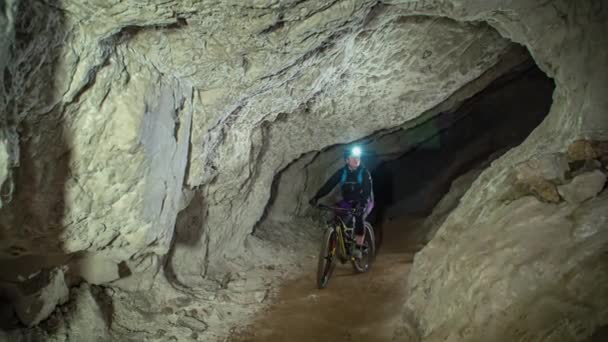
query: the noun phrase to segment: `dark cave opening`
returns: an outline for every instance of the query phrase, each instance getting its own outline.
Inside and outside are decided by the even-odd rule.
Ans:
[[[552,102],[552,96],[555,85],[536,65],[531,63],[497,79],[486,88],[466,101],[453,112],[466,115],[445,129],[439,130],[421,143],[394,159],[380,163],[371,171],[374,182],[375,207],[369,218],[377,231],[378,246],[383,241],[382,227],[385,223],[405,217],[424,217],[429,215],[434,207],[448,191],[452,182],[459,176],[487,161],[495,159],[510,149],[518,145],[539,125],[549,112]],[[452,113],[440,113],[432,119],[432,126],[441,127],[441,120]]]

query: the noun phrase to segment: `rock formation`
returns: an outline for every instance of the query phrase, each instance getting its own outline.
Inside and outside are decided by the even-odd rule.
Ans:
[[[339,161],[337,145],[366,138],[376,141],[388,158],[405,150],[398,134],[458,105],[524,60],[520,45],[524,46],[541,69],[556,83],[550,114],[523,143],[500,158],[479,176],[415,261],[407,309],[423,339],[486,340],[504,337],[551,341],[582,340],[608,321],[608,266],[600,261],[607,245],[605,180],[608,136],[606,60],[607,5],[597,0],[572,1],[424,0],[147,1],[9,0],[0,4],[0,259],[2,300],[18,313],[29,305],[14,298],[43,299],[38,312],[18,315],[22,324],[36,324],[66,299],[68,287],[74,310],[84,310],[79,321],[104,320],[94,331],[109,325],[125,334],[138,334],[120,322],[155,322],[143,314],[123,309],[127,299],[160,314],[159,305],[171,303],[173,331],[146,335],[162,340],[166,333],[198,339],[221,333],[207,331],[222,319],[189,306],[178,291],[189,291],[190,298],[207,298],[209,310],[222,305],[247,305],[264,298],[266,279],[252,280],[239,272],[279,255],[262,252],[266,242],[251,234],[256,227],[303,213],[306,196]],[[546,177],[546,164],[535,162],[547,157],[567,161],[559,177]],[[108,302],[115,298],[114,320],[106,319],[105,309],[85,309],[77,303]],[[138,298],[144,291],[161,287],[177,291],[160,298]],[[296,180],[273,195],[273,186],[290,177]],[[526,162],[533,177],[517,175]],[[72,311],[55,310],[56,317],[70,317]],[[208,299],[214,293],[223,293],[224,302]],[[100,289],[85,282],[114,289]],[[239,284],[252,291],[239,291]]]

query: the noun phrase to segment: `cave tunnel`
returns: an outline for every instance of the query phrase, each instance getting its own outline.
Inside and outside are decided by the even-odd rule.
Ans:
[[[466,101],[452,113],[442,113],[412,130],[426,130],[427,138],[418,144],[411,146],[401,155],[394,159],[383,161],[372,170],[376,206],[370,217],[376,228],[380,245],[382,241],[382,227],[385,223],[407,216],[427,217],[439,201],[449,190],[452,182],[461,175],[473,169],[488,166],[491,161],[523,141],[540,123],[548,113],[552,102],[554,83],[535,65],[527,63],[492,82],[489,86]],[[450,115],[460,115],[457,120],[442,129],[441,120]],[[370,151],[370,153],[382,153],[382,151]]]
[[[608,8],[603,1],[489,0],[368,0],[178,1],[0,0],[0,342],[228,341],[232,342],[365,341],[457,342],[482,341],[598,342],[608,340],[608,229],[608,106],[607,49]],[[372,175],[375,206],[368,219],[374,227],[377,250],[370,269],[358,270],[347,257],[337,263],[328,286],[318,289],[319,265],[328,260],[331,214],[309,205],[310,196],[344,163],[342,150],[355,144],[363,148],[362,162]],[[321,201],[332,204],[341,196],[336,189]]]
[[[311,196],[322,182],[321,177],[311,176],[309,172],[299,173],[292,171],[301,167],[301,163],[321,165],[310,169],[324,174],[326,178],[341,165],[339,154],[345,148],[356,145],[363,147],[362,164],[369,169],[373,180],[374,207],[367,220],[374,226],[378,248],[382,245],[384,225],[398,225],[400,219],[414,218],[423,219],[431,215],[433,209],[449,190],[453,181],[469,172],[477,175],[495,159],[522,142],[545,118],[551,106],[555,83],[528,57],[491,82],[486,87],[460,103],[451,110],[438,113],[405,129],[379,134],[345,145],[332,146],[311,158],[309,154],[294,162],[273,181],[271,198],[260,221],[288,218],[292,215],[310,215],[304,199],[284,196],[279,188],[293,189],[285,184],[305,184],[312,178],[317,187],[305,188],[307,196]],[[337,187],[324,203],[331,204],[339,199]],[[469,183],[456,190],[461,197],[475,178],[469,177]]]

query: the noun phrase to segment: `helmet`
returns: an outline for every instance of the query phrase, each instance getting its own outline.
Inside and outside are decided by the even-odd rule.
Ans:
[[[362,153],[362,149],[358,146],[353,146],[344,150],[344,157],[345,159],[351,157],[361,157]]]

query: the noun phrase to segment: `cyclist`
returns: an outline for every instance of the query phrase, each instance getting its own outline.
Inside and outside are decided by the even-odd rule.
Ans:
[[[318,199],[322,198],[335,188],[339,183],[341,187],[342,200],[337,204],[340,208],[349,209],[355,209],[355,239],[356,247],[351,251],[354,258],[361,258],[362,255],[361,250],[364,240],[364,221],[371,211],[373,207],[372,179],[370,173],[365,167],[361,165],[361,157],[362,151],[360,147],[357,146],[344,150],[345,166],[336,171],[309,202],[313,206],[317,204]]]

